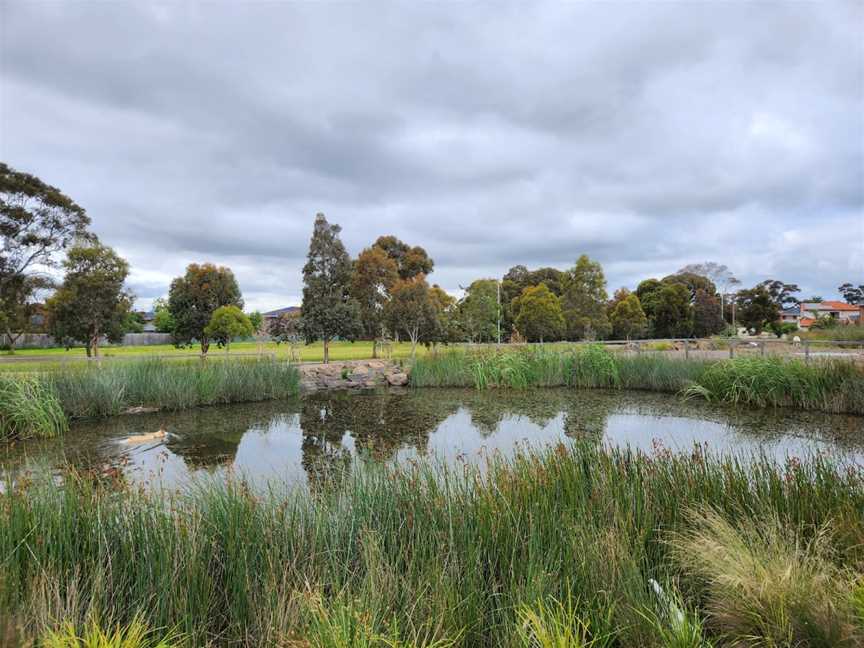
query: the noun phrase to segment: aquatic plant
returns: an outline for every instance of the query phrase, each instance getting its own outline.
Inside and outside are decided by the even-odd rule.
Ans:
[[[287,397],[299,392],[299,374],[296,368],[287,363],[269,359],[243,360],[214,359],[203,360],[179,361],[151,359],[132,362],[115,362],[79,368],[70,368],[45,374],[42,379],[58,397],[67,416],[74,418],[107,416],[117,414],[130,407],[139,406],[176,410],[211,404],[268,400]]]
[[[0,440],[10,440],[34,437],[51,437],[62,433],[67,429],[68,424],[60,403],[55,393],[36,377],[29,376],[14,378],[0,376]]]
[[[503,459],[493,456],[483,468],[422,462],[415,466],[352,466],[340,478],[313,484],[313,492],[289,490],[277,483],[256,491],[239,479],[201,481],[182,491],[143,491],[114,478],[66,473],[62,490],[49,477],[16,483],[0,493],[0,554],[3,558],[0,616],[19,618],[36,637],[70,619],[79,628],[92,616],[124,627],[137,617],[149,628],[178,628],[186,645],[338,645],[341,631],[359,626],[385,645],[525,647],[525,634],[564,624],[591,642],[606,636],[616,646],[664,645],[663,635],[645,610],[656,610],[668,629],[668,618],[648,582],[681,583],[679,608],[706,622],[703,638],[741,643],[760,631],[747,616],[727,615],[721,629],[711,611],[732,605],[722,579],[777,574],[770,543],[745,531],[750,520],[772,520],[801,555],[792,563],[802,584],[793,587],[812,594],[812,619],[829,620],[826,595],[839,606],[853,576],[864,569],[864,472],[845,468],[822,456],[782,467],[759,457],[748,463],[700,453],[650,455],[578,443]],[[705,567],[682,556],[677,548],[714,538],[750,565],[751,576],[708,546]],[[686,511],[710,511],[737,532],[728,541]]]
[[[694,384],[685,390],[685,395],[703,397],[712,401],[768,407],[786,406],[833,412],[864,413],[864,370],[850,361],[822,360],[810,363],[773,357],[759,358],[740,357],[711,364],[694,380]]]
[[[520,389],[551,386],[569,386],[581,388],[619,388],[674,393],[737,405],[750,405],[760,407],[794,407],[838,413],[864,414],[864,369],[852,362],[840,360],[822,360],[809,362],[772,357],[742,357],[725,360],[691,360],[665,357],[653,354],[631,354],[615,353],[599,345],[582,345],[568,350],[539,348],[471,353],[451,353],[421,358],[414,363],[411,374],[411,384],[416,387],[462,386],[483,389],[507,387]]]

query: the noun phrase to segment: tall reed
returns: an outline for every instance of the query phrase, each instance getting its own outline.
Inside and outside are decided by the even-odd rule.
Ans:
[[[831,545],[820,553],[828,579],[863,573],[864,561],[864,472],[844,469],[823,456],[781,467],[763,458],[743,465],[731,457],[665,453],[649,455],[581,443],[505,459],[493,458],[481,468],[424,463],[400,468],[354,466],[313,492],[287,491],[278,484],[253,492],[243,481],[202,481],[186,491],[144,493],[121,482],[68,474],[61,490],[48,479],[19,484],[0,494],[0,555],[3,561],[0,613],[26,620],[25,631],[38,636],[67,620],[80,629],[90,617],[125,627],[138,617],[152,628],[175,628],[187,645],[444,646],[520,648],[539,636],[574,636],[585,645],[662,646],[664,633],[653,620],[668,619],[668,604],[659,602],[650,583],[652,578],[669,591],[680,582],[681,606],[698,619],[709,617],[705,632],[738,640],[754,630],[746,623],[719,626],[711,622],[712,585],[673,549],[674,540],[701,529],[687,511],[712,510],[733,528],[745,528],[754,519],[771,519],[802,547],[817,541]],[[755,556],[762,555],[755,540],[747,540]],[[820,529],[834,530],[823,541]]]
[[[34,377],[13,378],[0,376],[0,441],[38,437],[51,437],[62,433],[69,427],[61,405],[55,393],[40,380]]]
[[[71,368],[46,374],[41,378],[58,397],[67,416],[74,418],[107,416],[117,414],[130,407],[141,406],[175,410],[210,404],[255,401],[283,398],[297,393],[299,388],[299,374],[296,368],[286,363],[270,359],[254,360],[216,360],[171,361],[153,359],[133,362],[117,362],[97,367]]]
[[[619,388],[674,393],[737,405],[750,405],[760,407],[794,407],[838,413],[864,414],[864,369],[852,362],[840,360],[821,360],[808,363],[780,358],[743,357],[720,361],[676,359],[652,354],[628,355],[612,352],[598,345],[587,345],[571,350],[560,350],[540,348],[472,353],[453,352],[420,358],[413,364],[410,383],[416,387],[460,386],[480,388],[531,388],[549,386],[569,386],[583,388]]]

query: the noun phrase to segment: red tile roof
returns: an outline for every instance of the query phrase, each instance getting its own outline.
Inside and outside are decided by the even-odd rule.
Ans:
[[[815,323],[816,320],[814,318],[810,318],[804,317],[799,322],[799,326],[804,327],[808,327]]]
[[[860,307],[839,301],[825,301],[820,304],[820,310],[854,311],[858,311]]]

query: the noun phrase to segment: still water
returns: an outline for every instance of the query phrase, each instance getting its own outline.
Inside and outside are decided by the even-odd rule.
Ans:
[[[323,392],[287,401],[211,407],[176,413],[148,414],[77,423],[62,439],[22,442],[0,449],[0,463],[7,478],[47,465],[55,469],[67,464],[86,469],[121,471],[130,483],[180,486],[196,476],[235,473],[259,483],[275,480],[293,485],[313,485],[327,469],[356,460],[397,462],[431,456],[447,461],[480,461],[490,453],[511,454],[518,447],[537,447],[580,438],[653,452],[660,448],[688,452],[697,443],[715,453],[730,453],[747,459],[763,454],[778,461],[824,452],[843,462],[864,466],[864,417],[819,414],[788,410],[731,409],[684,401],[676,396],[633,392],[548,389],[525,392],[433,389],[368,392]],[[129,444],[129,438],[164,431],[164,437]]]

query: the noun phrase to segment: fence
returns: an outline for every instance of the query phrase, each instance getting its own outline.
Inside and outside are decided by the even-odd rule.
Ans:
[[[124,335],[122,342],[112,345],[104,339],[100,341],[100,347],[121,346],[147,346],[171,343],[171,335],[166,333],[147,332],[149,333],[129,333]],[[15,349],[41,349],[58,347],[58,344],[54,338],[46,334],[31,334],[27,333],[20,336],[15,343]],[[10,345],[9,336],[0,333],[0,346],[5,347]]]

